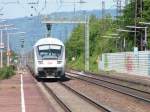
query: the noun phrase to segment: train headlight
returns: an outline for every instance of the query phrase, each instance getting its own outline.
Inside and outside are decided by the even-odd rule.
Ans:
[[[63,61],[59,60],[58,59],[57,64],[61,64],[62,62]]]
[[[38,61],[38,64],[43,64],[43,61]]]

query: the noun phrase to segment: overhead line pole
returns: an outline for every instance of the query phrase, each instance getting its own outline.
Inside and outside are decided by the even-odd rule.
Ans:
[[[101,16],[102,14],[102,27],[104,31],[105,29],[105,24],[104,26],[105,22],[105,2],[106,1],[102,0],[102,9],[101,14],[102,12]]]
[[[144,27],[132,26],[125,26],[129,28],[144,29],[145,31],[145,37],[144,41],[145,47],[145,51],[147,48],[147,28],[149,27]]]
[[[89,69],[89,17],[86,18],[85,31],[85,71],[88,71]]]
[[[10,64],[10,43],[9,45],[10,39],[8,31],[8,28],[7,27],[5,28],[7,35],[7,66],[11,65]],[[13,28],[11,29],[15,29],[17,28]]]
[[[7,66],[11,65],[10,64],[10,42],[9,44],[10,40],[10,35],[19,34],[24,34],[26,32],[20,32],[12,33],[8,33],[8,30],[7,33]],[[14,29],[16,29],[15,27]]]
[[[134,15],[135,13],[134,22],[134,26],[137,26],[137,0],[135,0],[135,11]],[[134,46],[136,47],[137,46],[136,43],[136,35],[137,37],[136,30],[138,29],[134,28],[135,33],[134,34]]]
[[[2,45],[3,43],[2,39],[3,33],[1,28],[1,35],[0,39],[1,51],[0,50],[1,56],[1,68],[3,68],[3,54]]]
[[[1,55],[1,67],[3,67],[3,53],[2,49],[4,48],[3,37],[3,32],[1,31],[6,30],[6,34],[8,29],[7,27],[10,27],[14,25],[9,24],[11,25],[0,25],[1,33],[0,41],[1,47],[1,53],[0,51]],[[8,41],[8,34],[7,36],[7,43]],[[1,20],[4,21],[6,20]],[[6,58],[8,59],[8,57]],[[8,60],[6,61],[8,62]],[[8,50],[8,47],[7,48]]]
[[[10,57],[9,54],[10,56],[10,52],[9,39],[9,35],[6,27],[7,37],[7,66],[9,66]]]
[[[117,29],[118,32],[127,32],[134,33],[136,31],[131,30],[121,29]],[[126,50],[126,40],[124,36],[123,38],[123,46],[125,52]]]
[[[59,21],[55,20],[46,20],[41,23],[48,24],[84,24],[85,26],[85,47],[84,45],[85,49],[85,53],[84,57],[85,61],[85,71],[88,71],[89,69],[89,17],[87,17],[86,16],[85,21],[83,21],[75,20],[77,21],[73,20],[74,21],[70,20],[71,21],[65,20],[57,20]]]

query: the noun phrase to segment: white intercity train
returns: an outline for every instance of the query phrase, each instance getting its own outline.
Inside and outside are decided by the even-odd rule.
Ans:
[[[48,37],[50,38],[43,38],[37,41],[33,47],[33,61],[30,61],[29,65],[32,70],[33,70],[36,77],[39,78],[52,78],[54,77],[61,78],[65,77],[65,47],[63,43],[63,42],[56,38]]]

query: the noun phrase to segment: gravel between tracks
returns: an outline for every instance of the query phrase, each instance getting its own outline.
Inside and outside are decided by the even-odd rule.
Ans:
[[[91,75],[95,77],[97,77],[101,79],[105,79],[103,80],[107,79],[108,80],[109,78],[109,81],[115,82],[120,84],[126,86],[140,90],[147,92],[149,92],[150,94],[150,77],[140,76],[135,75],[131,75],[123,73],[117,73],[111,72],[113,73],[107,72],[109,73],[105,72],[101,72],[100,74],[89,73],[85,73]],[[76,72],[80,74],[84,74],[84,72],[82,72],[71,70],[71,72],[75,72],[76,74]]]
[[[92,98],[100,103],[104,103],[102,104],[106,105],[116,112],[150,112],[150,104],[148,103],[146,103],[138,101],[137,100],[126,95],[124,95],[120,93],[114,92],[105,88],[93,85],[94,84],[90,84],[82,81],[77,80],[73,79],[75,80],[71,80],[67,82],[64,83],[68,84],[75,89]]]
[[[90,104],[79,97],[73,93],[69,91],[61,85],[57,83],[47,83],[47,84],[54,92],[68,107],[69,105],[69,109],[70,108],[72,112],[102,112],[102,111],[94,107]]]
[[[98,74],[95,75],[99,76],[98,75],[106,76],[114,78],[123,80],[131,82],[135,82],[135,83],[143,85],[148,86],[150,87],[150,76],[148,77],[149,76],[145,77],[147,76],[142,76],[142,74],[140,75],[136,75],[124,73],[110,72],[106,73],[108,72],[102,72]]]
[[[140,75],[136,75],[125,73],[120,73],[112,71],[106,72],[101,71],[100,73],[92,73],[88,72],[86,73],[93,74],[99,76],[100,75],[101,76],[105,76],[114,78],[124,80],[133,82],[141,84],[150,86],[150,76],[142,76],[142,74]],[[66,71],[77,72],[76,70],[75,70],[68,70]],[[80,73],[84,71],[78,71]]]

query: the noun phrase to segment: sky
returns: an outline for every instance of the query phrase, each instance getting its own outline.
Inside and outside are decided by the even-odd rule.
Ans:
[[[102,3],[101,5],[102,0],[81,0],[87,2],[85,3],[80,4],[79,2],[80,0],[0,0],[0,12],[1,18],[13,18],[28,17],[32,15],[35,16],[39,14],[48,14],[56,12],[65,11],[73,11],[84,10],[88,10],[101,9],[102,5]],[[105,2],[105,8],[107,9],[111,9],[115,8],[116,4],[115,0],[104,0]],[[32,4],[34,3],[39,3],[37,4]],[[123,1],[125,0],[121,0]],[[44,2],[46,1],[46,3]]]

